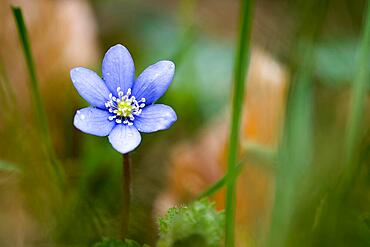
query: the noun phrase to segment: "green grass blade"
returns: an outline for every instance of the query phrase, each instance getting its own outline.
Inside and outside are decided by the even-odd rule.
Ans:
[[[17,100],[15,96],[15,94],[11,86],[2,60],[0,58],[0,87],[1,103],[4,107],[2,112],[3,114],[5,110],[4,108],[9,109],[7,110],[12,111],[17,105]],[[9,108],[13,107],[12,108],[12,109]]]
[[[242,109],[245,90],[245,82],[250,54],[250,40],[252,21],[252,0],[242,0],[240,3],[241,11],[239,37],[235,60],[234,83],[232,105],[232,112],[230,130],[228,156],[228,173],[231,174],[234,170],[237,163],[237,159],[239,139]],[[233,247],[235,244],[234,227],[235,229],[235,204],[236,196],[235,194],[236,176],[233,177],[227,181],[225,203],[225,247]]]
[[[275,155],[273,151],[258,144],[250,142],[243,143],[243,148],[245,151],[245,155],[237,165],[234,171],[230,172],[230,171],[214,183],[198,196],[197,199],[198,200],[202,198],[212,196],[225,186],[226,182],[230,179],[232,180],[238,177],[248,161],[256,162],[260,165],[265,165],[269,169],[275,170],[276,161],[275,160]]]
[[[197,200],[214,195],[217,192],[224,187],[228,180],[233,179],[234,179],[239,175],[242,170],[244,166],[245,162],[242,162],[235,167],[235,171],[230,172],[230,171],[218,180],[202,193],[201,194],[197,199]],[[233,174],[235,174],[234,176],[230,176]]]
[[[359,166],[359,158],[356,151],[359,147],[361,140],[361,136],[363,128],[362,124],[364,107],[368,84],[370,80],[370,71],[368,70],[370,63],[370,1],[367,1],[363,34],[360,44],[357,57],[357,69],[352,87],[351,108],[347,127],[346,152],[346,156],[341,189],[347,190],[351,186]]]
[[[297,43],[291,58],[291,65],[293,69],[293,77],[288,98],[283,138],[278,156],[278,163],[276,175],[276,180],[275,199],[268,241],[268,246],[289,246],[288,240],[291,236],[294,214],[297,209],[300,198],[299,197],[304,190],[304,178],[310,174],[313,161],[313,138],[314,134],[313,117],[313,68],[314,62],[313,57],[315,45],[319,35],[322,22],[326,16],[327,6],[327,1],[318,0],[307,2],[303,7],[300,15],[304,17],[300,26]]]
[[[57,179],[57,183],[62,187],[64,183],[64,173],[56,157],[54,149],[52,143],[49,131],[47,120],[41,98],[39,91],[38,82],[29,40],[27,31],[23,16],[22,11],[19,7],[12,7],[13,14],[15,19],[20,40],[23,50],[27,66],[30,82],[30,86],[31,94],[33,102],[34,110],[36,115],[37,123],[42,138],[42,142],[44,146],[46,154],[48,155],[49,160],[52,165],[52,169]]]

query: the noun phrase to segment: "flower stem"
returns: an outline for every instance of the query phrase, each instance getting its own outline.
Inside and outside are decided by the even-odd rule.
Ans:
[[[123,154],[122,161],[123,161],[122,166],[122,219],[122,239],[125,239],[127,236],[129,223],[130,215],[130,210],[131,188],[131,170],[130,172],[131,160],[130,155],[128,152],[127,154]]]
[[[252,18],[251,14],[252,4],[253,0],[241,0],[241,8],[240,25],[238,45],[235,62],[233,98],[232,107],[232,114],[229,139],[228,162],[228,173],[231,179],[227,179],[226,187],[225,208],[225,247],[233,247],[235,244],[234,236],[235,206],[235,202],[236,198],[235,194],[236,176],[234,175],[237,162],[240,126],[243,101],[245,90],[244,91],[246,74],[249,61],[250,51],[250,35]]]

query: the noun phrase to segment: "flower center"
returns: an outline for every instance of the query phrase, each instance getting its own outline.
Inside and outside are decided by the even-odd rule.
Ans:
[[[105,105],[109,112],[113,114],[107,118],[111,121],[115,120],[116,123],[121,123],[129,125],[132,125],[135,117],[141,114],[142,110],[145,106],[145,98],[140,99],[139,101],[133,96],[131,96],[131,88],[128,89],[126,95],[122,92],[120,87],[117,88],[118,97],[116,97],[111,94],[109,96],[109,100],[105,104]]]
[[[128,117],[130,115],[133,108],[130,102],[128,101],[120,101],[119,103],[118,101],[117,113],[115,113],[119,116]]]

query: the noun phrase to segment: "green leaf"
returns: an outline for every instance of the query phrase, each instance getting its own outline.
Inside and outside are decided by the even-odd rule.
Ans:
[[[220,246],[224,237],[224,212],[217,212],[213,203],[209,202],[207,198],[194,202],[186,206],[170,208],[166,214],[159,219],[159,224],[160,238],[157,244],[158,247],[170,247],[174,246],[179,247],[183,246],[202,247],[216,247]]]

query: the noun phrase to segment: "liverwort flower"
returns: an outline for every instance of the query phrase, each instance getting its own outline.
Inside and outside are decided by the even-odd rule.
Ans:
[[[73,68],[70,73],[72,81],[78,92],[91,106],[78,110],[74,118],[74,126],[80,130],[86,133],[98,136],[108,136],[109,141],[115,149],[121,153],[127,153],[135,149],[141,143],[141,136],[139,132],[148,133],[166,129],[170,127],[177,119],[176,114],[172,108],[166,105],[160,104],[154,104],[166,91],[172,81],[174,75],[175,67],[174,63],[170,61],[160,61],[146,68],[136,80],[133,60],[128,50],[123,46],[119,44],[110,48],[105,55],[102,64],[102,78],[92,71],[82,67]]]

